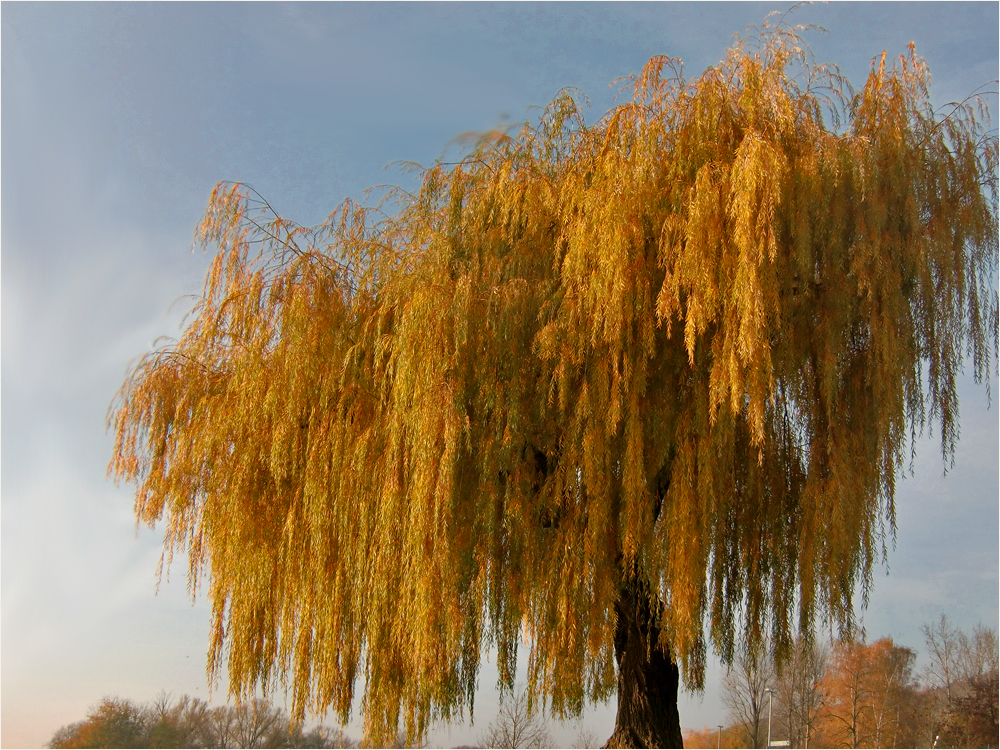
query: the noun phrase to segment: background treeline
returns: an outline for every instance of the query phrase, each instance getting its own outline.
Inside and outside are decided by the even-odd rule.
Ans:
[[[86,720],[62,727],[54,735],[47,746],[54,748],[356,748],[361,746],[339,729],[331,729],[323,725],[307,729],[292,724],[286,711],[259,700],[242,706],[209,707],[205,702],[185,696],[174,702],[164,693],[151,704],[140,704],[114,697],[104,698],[89,714]],[[518,692],[502,697],[498,715],[475,740],[475,746],[481,748],[544,748],[557,746],[542,716],[529,710],[527,693],[520,687]],[[597,748],[602,743],[595,734],[581,727],[573,738],[572,746],[576,748]],[[406,748],[405,737],[401,732],[396,738],[395,747]]]
[[[884,638],[868,644],[862,636],[826,644],[799,643],[779,670],[765,651],[741,654],[723,680],[722,697],[728,712],[728,727],[685,732],[685,748],[767,747],[769,701],[771,742],[788,742],[790,747],[869,748],[998,747],[1000,688],[998,680],[998,645],[996,631],[979,625],[969,634],[951,626],[943,615],[939,621],[922,627],[929,663],[919,674],[915,673],[916,651]]]
[[[350,748],[358,745],[341,731],[321,725],[309,728],[292,723],[287,712],[260,699],[243,705],[211,707],[203,701],[185,696],[175,701],[163,694],[150,704],[142,704],[114,697],[106,697],[90,712],[85,720],[60,728],[47,745],[52,748]]]
[[[915,673],[916,651],[884,638],[868,644],[861,636],[829,645],[800,643],[779,671],[766,652],[741,654],[723,680],[722,697],[728,712],[728,727],[684,732],[685,748],[766,747],[768,740],[768,707],[771,700],[771,740],[801,748],[998,747],[1000,688],[998,680],[998,641],[996,631],[979,625],[969,634],[951,626],[943,615],[939,621],[922,627],[929,662],[919,675]],[[48,746],[54,748],[351,748],[360,746],[340,730],[321,725],[309,728],[291,723],[287,711],[260,700],[240,706],[211,707],[205,702],[185,696],[175,701],[163,694],[150,705],[106,697],[84,720],[58,729]],[[526,696],[519,692],[502,703],[500,713],[476,742],[482,748],[550,747],[554,741],[541,716],[528,712]],[[590,733],[581,731],[572,743],[576,747],[597,747],[601,741]],[[401,736],[396,746],[405,746]]]

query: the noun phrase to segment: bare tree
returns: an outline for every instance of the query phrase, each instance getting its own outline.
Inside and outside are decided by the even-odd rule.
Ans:
[[[185,695],[173,702],[169,693],[161,692],[147,710],[150,717],[149,743],[151,747],[169,748],[174,747],[207,748],[215,745],[210,706],[205,702]]]
[[[934,735],[951,738],[947,742],[965,742],[960,716],[964,715],[959,704],[966,700],[976,689],[977,682],[998,669],[998,645],[996,632],[980,623],[973,630],[971,636],[949,623],[944,613],[937,622],[923,625],[921,630],[924,635],[930,663],[924,671],[924,677],[928,686],[937,692],[928,708]]]
[[[747,746],[753,748],[763,747],[766,742],[766,718],[767,690],[774,677],[773,661],[767,651],[762,647],[755,650],[745,649],[735,660],[723,679],[722,694],[723,702],[728,710],[730,721],[742,727]]]
[[[406,748],[422,748],[426,746],[421,740],[415,741],[408,741],[406,730],[399,729],[396,734],[391,743],[386,745],[387,748],[393,748],[394,750]]]
[[[288,720],[284,711],[260,699],[255,699],[251,701],[227,708],[233,720],[226,723],[228,731],[227,736],[229,743],[224,747],[245,748],[257,748],[275,746],[281,734],[286,733]]]
[[[973,630],[971,637],[967,636],[963,630],[958,632],[958,655],[957,660],[959,678],[965,681],[969,681],[998,669],[998,643],[996,631],[979,623]]]
[[[989,692],[982,689],[996,672],[998,665],[998,645],[996,632],[980,623],[975,627],[970,635],[950,624],[943,613],[938,621],[921,627],[931,662],[924,672],[926,683],[937,693],[929,703],[928,711],[933,734],[952,746],[977,746],[982,744],[982,737],[992,736],[991,744],[996,742],[995,734],[990,734],[989,702],[976,699]]]
[[[912,671],[916,656],[912,650],[904,647],[895,646],[890,639],[882,639],[870,647],[876,667],[872,676],[872,690],[874,699],[871,707],[874,741],[875,747],[897,747],[904,721],[904,710],[907,703],[906,699],[913,689]]]
[[[600,747],[602,743],[596,734],[591,730],[585,727],[580,726],[573,740],[572,747],[579,749],[596,748]]]
[[[332,728],[321,724],[306,731],[304,728],[296,727],[289,734],[289,740],[286,746],[296,748],[355,748],[359,745],[340,728]]]
[[[356,747],[355,743],[341,730],[319,725],[308,729],[299,723],[292,722],[285,710],[258,699],[251,703],[213,708],[203,701],[185,695],[174,702],[168,693],[160,693],[150,704],[138,704],[116,698],[105,698],[90,714],[86,720],[59,729],[50,740],[49,747],[137,747],[160,748],[253,748],[274,747],[297,748],[339,748]]]
[[[949,624],[946,615],[942,614],[937,622],[921,626],[930,663],[924,672],[925,678],[930,687],[943,690],[949,706],[953,699],[953,686],[959,677],[960,667],[960,631]]]
[[[500,710],[496,718],[489,726],[485,733],[477,740],[482,748],[544,748],[553,746],[552,737],[538,715],[529,710],[528,696],[524,690],[515,695],[509,694],[501,698]]]
[[[211,710],[210,715],[213,747],[222,748],[253,748],[272,747],[286,743],[289,726],[287,715],[282,709],[275,707],[260,699],[255,700],[233,706],[223,706]]]
[[[814,642],[799,638],[796,642],[791,656],[776,674],[776,686],[775,721],[787,730],[787,737],[791,746],[808,748],[816,730],[819,713],[823,703],[820,684],[826,671],[829,655],[829,647],[825,644],[818,645]]]

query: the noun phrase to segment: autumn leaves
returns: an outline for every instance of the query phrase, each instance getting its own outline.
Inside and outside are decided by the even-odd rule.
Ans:
[[[820,617],[849,628],[857,584],[866,585],[893,521],[894,476],[910,429],[939,418],[947,449],[954,432],[954,374],[968,345],[979,373],[989,369],[989,333],[996,339],[996,299],[985,286],[996,266],[995,188],[996,143],[970,111],[942,123],[928,107],[925,66],[913,55],[891,70],[880,64],[855,98],[835,71],[813,64],[793,29],[768,24],[697,79],[662,76],[666,61],[655,57],[636,80],[634,99],[588,127],[568,92],[554,100],[536,124],[485,139],[452,170],[436,165],[393,215],[346,203],[318,228],[297,228],[242,185],[215,191],[197,237],[219,251],[188,329],[177,345],[144,357],[126,380],[114,413],[116,478],[137,483],[136,514],[146,524],[167,520],[166,551],[189,550],[192,585],[207,568],[213,605],[212,671],[226,663],[237,694],[277,678],[292,689],[295,714],[332,705],[347,716],[359,672],[366,675],[366,736],[392,739],[400,722],[412,738],[471,706],[482,647],[499,650],[504,685],[523,631],[531,638],[528,691],[571,715],[614,690],[614,609],[627,571],[639,571],[659,618],[660,646],[698,686],[708,640],[729,660],[738,644],[771,641],[784,651]]]

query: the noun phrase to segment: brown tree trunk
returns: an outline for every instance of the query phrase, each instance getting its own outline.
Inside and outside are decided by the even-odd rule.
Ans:
[[[618,703],[615,729],[604,748],[683,748],[677,703],[679,679],[679,669],[659,644],[659,629],[656,624],[656,615],[643,586],[635,577],[623,587],[616,606],[617,621],[615,639]]]

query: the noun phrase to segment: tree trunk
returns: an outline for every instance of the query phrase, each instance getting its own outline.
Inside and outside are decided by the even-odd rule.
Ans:
[[[659,629],[656,624],[656,612],[651,610],[649,598],[637,576],[630,579],[623,588],[616,606],[615,652],[617,664],[617,685],[618,703],[615,729],[604,748],[683,748],[677,703],[679,679],[679,669],[659,644]]]

